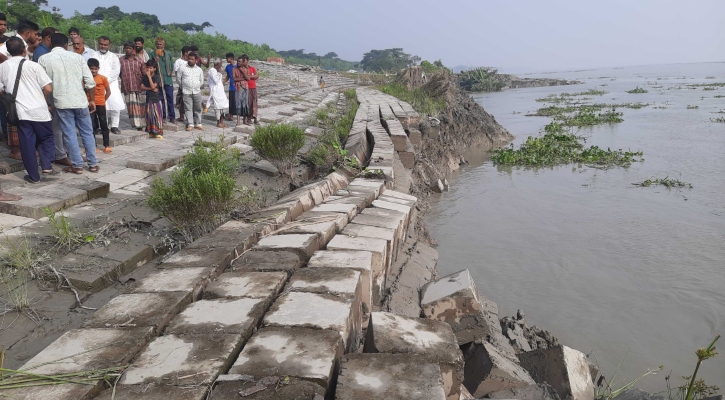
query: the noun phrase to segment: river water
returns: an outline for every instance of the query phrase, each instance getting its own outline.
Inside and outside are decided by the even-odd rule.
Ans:
[[[435,197],[427,221],[432,234],[439,241],[439,272],[446,274],[469,268],[481,293],[499,304],[501,318],[523,308],[528,323],[550,330],[563,343],[586,353],[594,351],[606,377],[611,378],[622,356],[629,352],[619,372],[619,378],[635,378],[648,369],[664,365],[664,372],[643,379],[637,386],[653,392],[665,390],[665,375],[672,370],[673,382],[680,384],[682,375],[690,375],[696,362],[695,349],[706,346],[719,333],[725,333],[725,123],[711,122],[725,106],[725,86],[716,90],[688,89],[686,84],[725,82],[725,64],[707,63],[633,67],[569,72],[526,76],[585,80],[583,85],[509,90],[504,92],[473,95],[476,100],[516,137],[515,146],[531,135],[539,135],[549,118],[524,116],[545,105],[534,100],[552,94],[598,89],[610,92],[591,99],[598,103],[646,102],[652,105],[641,109],[622,109],[624,123],[580,130],[589,145],[644,151],[644,162],[604,171],[575,165],[536,169],[495,167],[485,149],[473,149],[466,155],[470,163],[449,177],[451,191]],[[703,363],[699,376],[725,389],[725,353]],[[631,183],[670,176],[692,184],[693,189],[640,188]],[[645,94],[626,94],[638,85],[650,91]]]

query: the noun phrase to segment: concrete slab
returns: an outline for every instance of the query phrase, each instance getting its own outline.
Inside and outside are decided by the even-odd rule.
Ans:
[[[393,354],[353,354],[343,357],[334,399],[341,400],[376,399],[405,400],[445,400],[446,396],[441,379],[440,367],[435,363],[427,362],[423,357],[415,355]]]
[[[412,207],[414,207],[417,202],[417,198],[413,196],[406,195],[399,192],[395,192],[391,190],[387,190],[384,194],[380,196],[380,200],[389,202],[393,202],[406,205]]]
[[[367,251],[372,253],[372,268],[373,304],[378,304],[381,295],[385,287],[385,280],[389,264],[387,264],[387,241],[382,239],[350,237],[342,235],[338,235],[330,241],[327,247],[328,250],[337,251]]]
[[[343,213],[348,216],[348,220],[352,220],[356,216],[358,212],[357,206],[353,204],[342,204],[324,203],[318,205],[309,211],[316,212],[332,212]]]
[[[566,346],[561,345],[552,348],[536,350],[518,354],[521,365],[537,383],[547,383],[553,387],[562,399],[585,400],[594,400],[594,385],[586,356],[582,353]]]
[[[268,376],[286,376],[315,382],[327,390],[331,390],[338,361],[343,353],[342,341],[338,333],[332,331],[298,328],[265,328],[259,330],[248,342],[230,370],[229,374],[237,374],[250,375],[256,378]]]
[[[323,400],[326,392],[325,388],[316,383],[296,378],[282,377],[284,381],[280,382],[280,376],[270,376],[258,378],[248,375],[220,375],[215,384],[209,400],[225,400],[239,398],[242,392],[245,400],[265,400],[298,399]]]
[[[138,155],[127,160],[126,167],[129,168],[153,172],[159,172],[167,169],[179,163],[183,158],[185,154],[166,154],[162,155],[156,154],[143,154],[140,158]]]
[[[372,238],[386,240],[388,251],[386,258],[389,264],[395,260],[395,255],[397,250],[398,238],[394,229],[384,228],[361,224],[353,223],[347,225],[341,234],[351,237],[359,237]]]
[[[291,251],[251,251],[246,253],[239,259],[232,264],[234,270],[262,272],[281,271],[291,274],[296,270],[302,266],[303,262],[299,254]]]
[[[164,384],[189,386],[208,385],[214,382],[216,377],[231,364],[231,357],[241,346],[240,335],[164,335],[153,340],[135,360],[133,365],[127,369],[119,382],[120,386],[135,385]]]
[[[251,166],[251,169],[258,171],[268,176],[273,177],[278,175],[279,171],[273,164],[266,160],[260,160]]]
[[[319,240],[316,234],[288,234],[284,235],[275,235],[262,238],[254,248],[254,251],[289,251],[299,255],[302,259],[306,260],[310,258],[314,252],[320,248]]]
[[[406,227],[409,221],[409,217],[411,212],[411,207],[406,205],[390,202],[384,201],[379,199],[372,202],[372,206],[378,208],[395,211],[401,212],[401,213],[405,214],[405,219],[404,223]]]
[[[342,231],[347,224],[349,220],[348,215],[344,213],[331,212],[327,212],[307,211],[299,216],[296,220],[296,222],[322,222],[331,220],[335,222],[338,234]]]
[[[263,272],[234,271],[221,274],[217,279],[210,283],[204,291],[204,299],[226,298],[228,299],[245,298],[267,299],[278,294],[288,277],[286,273],[282,272]]]
[[[207,387],[197,387],[165,385],[155,385],[127,385],[117,386],[114,391],[110,389],[103,392],[96,398],[100,400],[136,400],[140,399],[147,400],[206,400],[208,389]]]
[[[366,251],[318,251],[313,256],[308,263],[307,269],[324,268],[333,268],[350,269],[358,271],[361,276],[361,292],[363,307],[363,314],[367,316],[372,310],[372,285],[373,253]],[[364,317],[363,326],[367,323],[367,317]]]
[[[251,248],[258,241],[258,228],[253,224],[245,223],[241,221],[232,220],[223,224],[212,232],[198,239],[184,248],[187,249],[203,249],[218,248],[222,247],[240,253]]]
[[[242,336],[242,340],[246,341],[251,335],[265,311],[268,304],[268,299],[241,298],[237,299],[225,299],[201,300],[192,304],[175,317],[165,332],[178,335],[189,334],[237,334]]]
[[[427,361],[439,364],[446,394],[448,400],[458,400],[461,394],[460,390],[463,379],[463,355],[458,346],[456,337],[449,325],[443,322],[420,318],[408,318],[385,312],[375,312],[371,315],[365,343],[364,352],[369,353],[413,354],[424,356]]]
[[[336,197],[331,199],[328,198],[325,203],[334,204],[352,204],[356,206],[358,213],[362,212],[368,206],[372,203],[368,203],[367,198],[360,196],[361,197],[355,196],[346,196],[342,197],[338,196],[334,196]]]
[[[129,362],[132,357],[150,340],[153,331],[152,327],[140,327],[129,329],[76,329],[68,331],[30,360],[20,369],[34,373],[47,375],[70,373],[121,366]]]
[[[379,217],[393,221],[397,222],[399,227],[398,229],[399,237],[400,239],[404,239],[407,232],[407,226],[406,221],[407,219],[405,213],[398,211],[380,208],[367,208],[360,214],[363,215],[370,216]],[[374,225],[378,226],[391,228],[388,226]],[[358,223],[364,224],[364,222],[355,221]]]
[[[359,178],[357,178],[350,182],[348,189],[351,190],[360,190],[358,191],[366,190],[370,190],[377,191],[378,195],[382,194],[385,189],[385,182],[382,180],[378,180]]]
[[[186,247],[178,252],[167,257],[163,261],[160,267],[166,269],[185,268],[210,267],[214,269],[216,273],[220,273],[229,266],[236,253],[225,247],[200,247],[192,248]]]
[[[373,215],[369,212],[370,208],[368,208],[355,218],[355,224],[376,227],[395,230],[397,239],[401,239],[402,235],[402,215],[400,215],[401,219],[396,219],[383,216]]]
[[[353,269],[331,268],[322,267],[324,268],[305,268],[298,271],[291,277],[285,289],[294,292],[299,292],[325,294],[329,294],[352,300],[361,296],[361,273]]]
[[[499,322],[497,318],[489,324],[484,322],[486,311],[483,304],[488,301],[482,302],[473,279],[467,269],[443,277],[436,281],[428,284],[421,289],[421,307],[425,316],[428,318],[450,323],[456,333],[460,345],[476,341],[478,339],[484,339],[491,334],[501,330],[488,326]]]
[[[66,384],[26,387],[14,389],[3,389],[2,394],[4,398],[19,400],[37,400],[42,399],[65,400],[69,400],[88,399],[95,398],[96,394],[103,390],[103,386],[99,383],[97,386],[78,384]]]
[[[379,196],[379,193],[373,189],[365,190],[352,190],[348,187],[341,189],[334,193],[334,195],[346,197],[353,196],[358,197],[362,197],[366,199],[366,203],[368,206],[373,203],[371,202]],[[364,189],[369,189],[367,188],[361,188]],[[360,189],[360,187],[357,188]]]
[[[362,320],[360,299],[352,300],[327,294],[296,292],[289,292],[276,300],[265,316],[262,323],[263,327],[289,327],[312,328],[337,332],[341,338],[346,351],[356,351],[361,333],[360,329]]]
[[[191,302],[191,294],[184,292],[169,292],[165,293],[149,293],[123,294],[113,298],[104,306],[94,313],[84,324],[84,328],[126,328],[126,325],[144,327],[153,327],[156,333],[160,333],[173,317],[181,311],[185,306]]]
[[[182,292],[191,293],[194,299],[198,298],[201,292],[202,287],[206,285],[211,278],[213,272],[213,268],[193,267],[195,268],[178,268],[162,270],[151,273],[141,280],[131,292],[136,293]]]
[[[475,351],[466,353],[465,366],[465,376],[464,385],[472,395],[478,398],[483,397],[490,393],[508,389],[525,387],[534,384],[534,381],[526,370],[511,360],[501,354],[494,346],[487,342],[481,344],[476,346]],[[592,400],[593,398],[594,390],[592,386]],[[591,377],[589,381],[591,385]]]
[[[132,270],[124,268],[123,262],[87,255],[70,253],[57,260],[54,266],[57,270],[64,273],[68,278],[73,286],[77,289],[93,293],[97,292],[115,283],[119,277],[131,271]]]
[[[320,248],[324,248],[330,240],[334,237],[337,232],[337,223],[331,218],[327,221],[309,223],[311,222],[300,222],[296,221],[286,225],[278,231],[278,235],[297,234],[314,234],[318,236],[319,244]]]

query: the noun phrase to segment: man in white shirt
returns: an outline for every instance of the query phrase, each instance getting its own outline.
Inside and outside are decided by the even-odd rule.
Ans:
[[[16,105],[19,120],[18,125],[18,132],[23,163],[28,174],[23,178],[30,183],[38,183],[40,179],[36,150],[40,158],[41,167],[44,174],[56,174],[51,163],[54,159],[55,153],[55,145],[51,122],[51,115],[48,109],[46,98],[52,93],[51,80],[47,73],[39,64],[25,60],[27,53],[24,41],[17,37],[11,37],[6,43],[6,49],[11,57],[5,62],[0,65],[0,91],[13,93],[19,67],[22,61],[22,68],[17,88]]]
[[[23,21],[18,23],[15,36],[21,38],[26,49],[30,46],[35,49],[41,40],[39,36],[39,27],[36,23],[29,21]],[[0,48],[0,63],[11,57],[4,43]],[[28,55],[26,51],[26,57]]]
[[[183,99],[183,94],[182,89],[180,86],[177,92],[176,103],[178,107],[179,111],[179,117],[176,122],[186,122],[185,117],[185,105]],[[187,63],[187,57],[190,52],[190,46],[183,46],[181,50],[182,54],[181,58],[177,59],[174,63],[174,72],[177,77],[179,68]]]
[[[111,94],[106,103],[106,107],[108,123],[112,133],[119,134],[120,112],[126,108],[124,100],[119,87],[120,65],[119,56],[110,51],[110,39],[104,35],[98,38],[98,44],[99,50],[94,52],[91,58],[98,59],[100,64],[99,73],[107,78],[111,90]]]
[[[197,65],[196,58],[199,56],[193,52],[188,54],[186,64],[180,65],[176,73],[177,81],[182,92],[187,124],[187,131],[193,131],[195,126],[197,130],[204,130],[201,119],[202,112],[201,99],[202,101],[201,88],[203,81],[203,70]]]

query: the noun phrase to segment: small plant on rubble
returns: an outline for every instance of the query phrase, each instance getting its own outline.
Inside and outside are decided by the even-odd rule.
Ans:
[[[292,125],[286,124],[271,124],[266,126],[259,126],[250,140],[251,145],[259,156],[273,164],[278,169],[280,173],[289,176],[292,174],[292,168],[298,152],[305,144],[305,135],[302,129]]]

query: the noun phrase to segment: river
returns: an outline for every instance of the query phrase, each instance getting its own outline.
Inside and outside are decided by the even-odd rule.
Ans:
[[[469,163],[450,176],[451,191],[435,197],[426,223],[439,244],[441,275],[469,268],[481,293],[499,304],[501,318],[523,308],[528,323],[551,331],[564,344],[586,353],[594,351],[605,376],[610,380],[621,358],[627,353],[617,380],[635,378],[650,368],[665,366],[660,374],[643,379],[637,386],[654,393],[666,389],[664,377],[672,370],[673,383],[682,384],[682,376],[691,374],[696,362],[695,349],[707,346],[717,333],[725,333],[725,123],[712,122],[725,108],[725,87],[688,89],[687,84],[725,82],[725,63],[706,63],[631,67],[531,75],[526,77],[550,77],[585,81],[583,85],[522,89],[474,95],[475,99],[516,137],[516,147],[531,135],[538,135],[551,118],[525,116],[544,106],[534,99],[564,92],[581,92],[592,88],[609,92],[602,96],[588,96],[596,103],[650,102],[650,106],[640,109],[621,109],[625,122],[579,130],[589,145],[644,151],[644,161],[627,168],[604,170],[569,165],[551,168],[501,168],[494,166],[486,149],[473,149],[466,154]],[[704,362],[699,374],[709,384],[725,388],[725,353]],[[693,189],[637,188],[632,183],[668,176],[693,184]],[[638,86],[650,91],[644,94],[625,93]],[[725,349],[725,337],[718,346]]]

